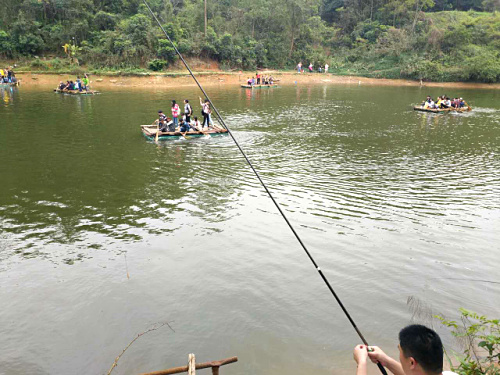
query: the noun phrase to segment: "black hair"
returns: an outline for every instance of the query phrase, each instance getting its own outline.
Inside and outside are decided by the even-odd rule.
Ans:
[[[405,358],[413,357],[420,365],[424,371],[430,373],[441,374],[443,370],[443,348],[441,340],[436,332],[422,325],[409,325],[401,330],[399,334],[400,347]]]
[[[174,100],[172,100],[172,107],[174,107],[176,103],[176,101]]]
[[[184,100],[186,101],[184,102],[189,103],[189,100],[187,99]]]
[[[194,120],[197,121],[199,119],[196,117],[194,117]]]
[[[163,113],[163,111],[161,110],[159,110],[158,113]]]

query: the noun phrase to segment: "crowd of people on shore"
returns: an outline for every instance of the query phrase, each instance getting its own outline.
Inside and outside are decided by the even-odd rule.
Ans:
[[[211,113],[212,113],[209,100],[207,99],[204,100],[200,97],[201,114],[203,118],[203,122],[200,122],[197,116],[193,116],[193,109],[188,99],[184,99],[184,104],[183,113],[181,113],[181,108],[176,102],[176,100],[172,100],[171,112],[172,118],[167,117],[162,110],[157,111],[159,117],[156,122],[161,132],[178,132],[185,133],[191,131],[207,131],[213,129],[213,123],[211,119]]]
[[[16,83],[17,81],[17,77],[16,79],[15,74],[13,71],[11,67],[7,68],[0,68],[0,83]]]
[[[255,77],[251,77],[247,79],[247,84],[252,86],[257,85],[273,85],[275,80],[272,76],[262,76],[261,74],[257,73],[256,73]]]
[[[456,108],[454,109],[465,108],[466,104],[463,98],[455,98],[451,99],[445,95],[443,95],[438,97],[436,101],[433,100],[431,96],[427,96],[426,100],[420,105],[425,109],[439,109]]]
[[[323,66],[319,65],[317,69],[318,73],[328,73],[329,67],[328,63]],[[304,73],[302,62],[299,62],[296,67],[297,73]],[[308,67],[309,74],[314,72],[314,67],[313,63],[310,63]]]
[[[90,89],[90,82],[89,78],[87,74],[85,74],[83,78],[77,77],[76,81],[68,80],[67,80],[65,84],[62,80],[57,88],[58,90],[63,91],[78,91],[80,92],[85,91],[89,91]]]

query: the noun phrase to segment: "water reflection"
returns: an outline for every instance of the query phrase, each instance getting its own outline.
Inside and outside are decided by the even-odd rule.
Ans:
[[[54,160],[55,165],[45,164],[47,178],[43,185],[29,184],[20,191],[13,186],[2,194],[2,205],[0,209],[2,231],[15,239],[14,251],[30,256],[54,243],[67,244],[89,241],[90,233],[98,233],[111,240],[138,241],[151,234],[165,234],[173,231],[184,225],[199,226],[197,221],[183,222],[175,219],[182,213],[189,216],[205,218],[207,223],[227,220],[232,215],[225,210],[238,196],[237,192],[242,187],[232,182],[230,165],[212,163],[213,154],[207,157],[206,144],[195,142],[191,144],[166,144],[156,148],[155,155],[147,160],[129,156],[114,163],[115,157],[105,166],[100,166],[102,159],[88,160],[86,164],[75,164],[71,166],[71,172],[59,174],[56,170],[60,167],[58,160]],[[90,243],[89,248],[101,248],[101,243]],[[31,171],[33,178],[37,172]]]
[[[4,106],[12,105],[16,99],[18,95],[18,87],[8,87],[0,86],[0,96],[3,107]]]
[[[240,90],[236,93],[243,101],[231,101],[232,92],[217,93],[222,111],[231,111],[226,118],[256,166],[290,212],[303,212],[318,218],[318,222],[302,224],[313,229],[327,231],[330,226],[353,230],[361,223],[359,219],[390,223],[386,227],[392,231],[395,222],[406,219],[419,224],[424,217],[440,216],[453,225],[466,207],[499,208],[491,201],[498,193],[498,176],[493,172],[500,162],[494,155],[498,148],[498,130],[490,125],[499,120],[495,109],[480,109],[469,114],[433,114],[412,112],[408,104],[418,98],[418,92],[403,89],[399,99],[392,97],[391,112],[380,108],[380,88],[344,88],[340,93],[337,87],[298,86],[291,88]],[[60,95],[26,95],[23,108],[53,108],[36,125],[44,131],[4,142],[4,187],[0,196],[1,229],[15,244],[11,250],[31,255],[51,244],[68,244],[81,243],[92,249],[102,247],[101,241],[143,241],[147,236],[172,233],[184,226],[203,227],[206,233],[211,232],[211,223],[230,220],[235,214],[234,206],[249,187],[260,189],[228,137],[164,142],[157,145],[138,137],[137,125],[144,121],[130,121],[142,114],[122,104],[136,102],[142,93],[130,95],[118,93],[92,97],[79,97]],[[22,123],[25,114],[17,109],[9,113]],[[146,109],[154,113],[159,104],[151,100]],[[9,150],[22,150],[20,158]],[[16,166],[7,172],[5,165]]]

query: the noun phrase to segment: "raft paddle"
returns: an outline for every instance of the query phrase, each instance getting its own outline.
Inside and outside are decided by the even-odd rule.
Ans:
[[[159,124],[159,120],[157,119],[150,125],[155,125],[156,123],[157,127],[157,131],[155,137],[155,142],[158,142],[159,135],[160,129]]]
[[[145,0],[143,1],[150,13],[168,40],[190,74],[208,101],[215,112],[219,121],[231,137],[235,144],[261,184],[281,215],[296,238],[326,285],[356,332],[364,345],[369,346],[367,341],[359,330],[354,321],[338,296],[327,279],[298,234],[271,193],[268,188],[239,144],[229,128],[228,128],[216,107],[195,76],[179,51]],[[383,375],[387,375],[385,368],[379,363],[376,364]]]

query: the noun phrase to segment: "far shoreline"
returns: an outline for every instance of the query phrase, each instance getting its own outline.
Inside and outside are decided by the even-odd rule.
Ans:
[[[300,73],[268,70],[258,72],[264,75],[270,75],[279,80],[278,85],[313,84],[356,85],[381,86],[400,86],[430,88],[436,87],[449,88],[478,89],[500,89],[500,83],[489,84],[485,83],[459,82],[421,82],[412,80],[400,79],[371,78],[356,76],[337,75],[330,73]],[[190,75],[185,70],[165,73],[157,73],[129,74],[119,75],[115,73],[95,75],[90,75],[92,90],[119,90],[124,88],[145,89],[151,89],[156,90],[164,88],[196,86],[196,84]],[[32,72],[17,72],[16,76],[21,82],[20,87],[56,88],[60,81],[75,80],[76,74],[67,73],[41,72],[30,71]],[[246,84],[246,80],[256,72],[242,72],[202,71],[193,73],[202,85],[233,85]]]

